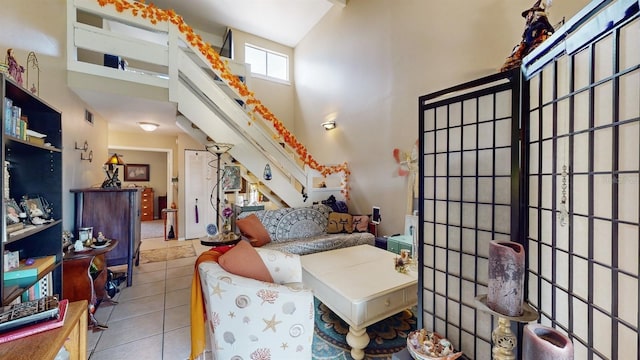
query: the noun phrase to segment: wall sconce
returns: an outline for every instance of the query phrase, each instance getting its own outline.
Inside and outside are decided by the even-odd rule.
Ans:
[[[137,122],[137,123],[144,131],[151,132],[156,130],[159,126],[159,124],[148,122]]]
[[[88,149],[88,143],[85,139],[85,141],[82,147],[77,146],[77,142],[75,142],[75,148],[76,150],[80,150],[84,153],[81,153],[81,160],[86,160],[90,162],[92,162],[93,157],[93,153],[92,150],[90,150],[86,158],[84,155]]]
[[[328,131],[336,128],[336,124],[335,120],[331,120],[326,122],[321,123],[321,124],[327,132]]]

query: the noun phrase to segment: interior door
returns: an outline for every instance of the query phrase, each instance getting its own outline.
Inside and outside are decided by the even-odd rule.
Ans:
[[[215,157],[210,153],[206,151],[185,150],[185,239],[193,239],[206,236],[206,224],[215,223],[215,208],[212,204],[212,198],[215,204],[215,193],[213,193],[216,180]]]

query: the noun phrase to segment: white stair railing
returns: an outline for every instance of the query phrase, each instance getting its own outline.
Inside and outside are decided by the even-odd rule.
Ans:
[[[209,54],[191,43],[192,32],[179,31],[186,25],[167,21],[152,22],[128,11],[120,11],[111,3],[130,4],[123,0],[99,1],[106,3],[103,7],[95,0],[75,0],[68,3],[68,58],[67,67],[70,75],[85,74],[131,82],[144,86],[165,89],[166,99],[176,104],[179,112],[214,141],[236,144],[229,153],[252,173],[261,174],[266,163],[270,164],[273,176],[266,185],[289,206],[300,206],[306,198],[300,195],[303,189],[310,194],[314,191],[313,182],[322,174],[318,171],[302,165],[295,152],[274,140],[276,133],[268,122],[262,123],[262,119],[238,103],[237,99],[241,98],[238,88],[226,77],[228,69],[216,75],[212,68]],[[131,65],[125,70],[103,66],[103,53],[124,56]],[[235,67],[234,72],[247,76],[246,65],[226,61]],[[310,195],[314,202],[324,199],[327,189],[321,189],[322,198],[315,194]],[[340,196],[340,188],[335,188],[334,195]],[[148,93],[158,93],[157,89]]]

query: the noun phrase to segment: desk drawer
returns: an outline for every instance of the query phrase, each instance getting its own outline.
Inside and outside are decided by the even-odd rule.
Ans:
[[[410,295],[408,291],[415,292],[416,288],[414,286],[407,289],[401,289],[385,295],[371,301],[367,305],[367,310],[368,318],[374,318],[380,315],[389,313],[391,311],[399,311],[410,306],[412,306],[415,301],[411,302],[411,298],[416,298],[417,294]]]

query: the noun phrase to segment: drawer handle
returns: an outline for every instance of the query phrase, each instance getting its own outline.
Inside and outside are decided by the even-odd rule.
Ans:
[[[386,299],[384,304],[386,305],[384,306],[388,306],[386,307],[390,306],[390,300],[388,299]]]

